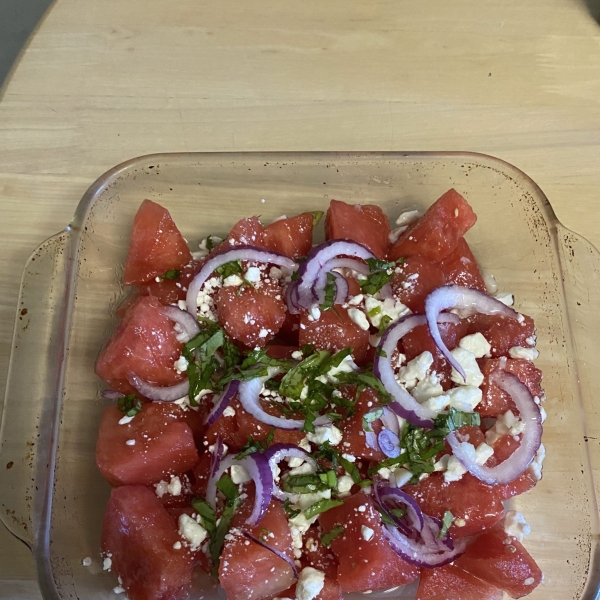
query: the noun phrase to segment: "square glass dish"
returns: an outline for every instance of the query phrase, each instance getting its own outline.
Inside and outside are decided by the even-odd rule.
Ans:
[[[547,398],[543,440],[547,451],[543,479],[533,491],[511,501],[525,515],[533,531],[524,542],[545,573],[545,582],[529,597],[533,600],[589,600],[599,598],[600,562],[597,494],[600,462],[600,421],[594,399],[594,372],[599,354],[600,315],[595,306],[600,292],[598,251],[559,223],[541,189],[521,171],[497,159],[482,155],[463,153],[260,153],[254,154],[169,154],[140,157],[116,167],[101,177],[82,198],[70,226],[38,247],[27,263],[22,280],[1,432],[1,515],[6,526],[33,550],[43,597],[50,600],[78,598],[92,600],[111,597],[116,578],[103,571],[98,551],[102,517],[110,489],[95,467],[95,444],[99,422],[107,401],[99,397],[102,386],[93,370],[95,358],[117,322],[114,312],[125,293],[120,281],[133,218],[143,198],[150,198],[166,206],[192,247],[207,234],[224,235],[241,216],[260,215],[265,223],[280,215],[325,209],[331,197],[355,203],[378,203],[393,221],[402,208],[425,208],[452,186],[466,196],[479,218],[467,237],[480,264],[496,277],[500,291],[514,292],[518,310],[534,317]],[[212,587],[202,591],[206,600],[222,596]],[[82,558],[92,557],[92,566],[83,567]]]

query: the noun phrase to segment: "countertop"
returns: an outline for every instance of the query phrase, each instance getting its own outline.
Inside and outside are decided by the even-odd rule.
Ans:
[[[131,157],[154,152],[284,150],[469,150],[495,155],[521,168],[542,187],[561,221],[600,248],[600,33],[598,1],[570,0],[469,0],[375,1],[356,3],[338,0],[275,1],[133,0],[57,0],[51,7],[4,86],[0,104],[0,385],[5,385],[20,276],[28,256],[42,240],[65,227],[87,187],[108,168]],[[0,598],[39,599],[32,560],[27,549],[0,526]]]

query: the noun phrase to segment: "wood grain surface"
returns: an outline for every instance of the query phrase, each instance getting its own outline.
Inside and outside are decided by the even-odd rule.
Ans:
[[[82,194],[95,179],[113,165],[143,153],[185,151],[318,150],[467,150],[493,154],[520,167],[542,187],[562,222],[600,247],[600,26],[591,13],[600,13],[597,3],[574,0],[372,0],[368,2],[265,0],[180,1],[150,0],[57,0],[41,23],[3,89],[0,104],[0,388],[4,389],[20,276],[27,257],[42,240],[66,226]],[[0,598],[38,599],[33,564],[27,549],[0,527]]]

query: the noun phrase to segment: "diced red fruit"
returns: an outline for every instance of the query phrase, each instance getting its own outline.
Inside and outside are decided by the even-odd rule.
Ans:
[[[274,429],[273,443],[277,442],[297,444],[305,437],[305,433],[298,430],[287,430],[271,427],[257,420],[243,409],[236,396],[229,405],[235,410],[235,415],[229,417],[221,416],[206,432],[206,446],[211,445],[216,441],[217,435],[220,435],[224,443],[232,450],[239,450],[246,444],[250,435],[256,440],[262,440],[266,438],[271,430]],[[281,418],[283,413],[278,413],[275,407],[268,405],[263,405],[265,411]]]
[[[503,361],[499,359],[481,359],[480,368],[484,378],[482,386],[482,400],[476,409],[484,417],[496,417],[510,410],[517,413],[515,405],[509,394],[496,385],[489,382],[489,377],[491,373],[499,368]],[[521,382],[525,384],[532,395],[541,398],[544,392],[541,387],[542,373],[532,362],[524,359],[515,359],[507,358],[505,362],[504,370],[517,376]]]
[[[518,346],[528,346],[527,339],[534,335],[535,329],[534,323],[531,317],[524,315],[522,322],[514,318],[498,315],[492,316],[478,313],[467,318],[469,334],[479,332],[483,334],[491,346],[490,354],[494,358],[508,355],[508,351],[511,347]]]
[[[175,279],[169,279],[165,278],[157,282],[153,280],[147,283],[140,285],[139,290],[140,295],[148,295],[157,297],[163,305],[175,304],[180,300],[185,300],[188,286],[192,279],[200,270],[205,261],[199,261],[193,260],[180,270],[180,276]]]
[[[399,266],[400,272],[395,274],[391,282],[392,287],[395,297],[414,312],[419,313],[424,313],[424,306],[425,298],[435,289],[444,285],[446,281],[441,268],[430,260],[420,255],[414,255],[407,258],[403,264]]]
[[[418,577],[418,569],[402,560],[392,549],[383,536],[381,519],[372,499],[361,492],[351,496],[345,500],[343,505],[322,513],[319,517],[319,522],[324,533],[329,532],[339,525],[344,526],[344,533],[333,540],[330,547],[338,561],[337,579],[344,592],[386,589],[408,583]],[[364,539],[362,529],[363,525],[373,530],[373,535],[369,541]]]
[[[349,297],[352,297],[358,295],[362,292],[360,284],[358,280],[355,277],[347,276],[345,278],[348,284],[349,289],[348,293]]]
[[[347,310],[342,307],[337,306],[326,311],[322,311],[318,320],[312,321],[308,319],[308,313],[303,312],[301,316],[299,339],[299,345],[312,344],[316,349],[336,352],[349,347],[353,348],[352,356],[358,364],[364,364],[369,348],[369,331],[362,330],[350,317]]]
[[[283,254],[291,258],[296,259],[307,255],[312,246],[313,226],[314,217],[312,213],[303,213],[292,217],[278,220],[266,226],[263,233],[264,247],[269,250]]]
[[[461,286],[479,290],[486,293],[486,288],[484,280],[476,260],[470,249],[469,245],[464,238],[460,238],[455,249],[438,264],[444,275],[446,284],[455,284]]]
[[[504,530],[502,523],[490,530],[485,532],[478,537],[468,546],[466,551],[454,564],[458,567],[472,574],[482,580],[506,592],[513,598],[520,598],[532,592],[542,580],[542,573],[535,561],[520,542],[515,538],[508,535]]]
[[[277,344],[273,343],[266,346],[266,352],[269,357],[277,359],[291,359],[294,352],[298,350],[298,346]]]
[[[376,461],[381,461],[386,458],[382,452],[376,449],[370,448],[367,444],[365,432],[363,426],[363,418],[366,413],[379,407],[379,400],[375,391],[371,388],[367,388],[359,395],[354,407],[354,412],[351,416],[340,421],[338,425],[341,429],[344,442],[344,451],[359,458]],[[382,427],[381,421],[378,419],[371,423],[371,427],[376,435],[381,431]],[[350,397],[354,399],[354,392]]]
[[[226,240],[218,246],[218,250],[222,250],[228,247],[233,247],[241,245],[247,245],[260,247],[264,247],[264,229],[258,217],[255,216],[247,218],[243,218],[236,223],[232,228]]]
[[[251,348],[264,347],[271,338],[279,331],[285,320],[286,310],[282,292],[278,285],[273,283],[268,284],[264,283],[258,288],[249,286],[237,287],[230,286],[220,288],[217,295],[216,302],[219,322],[230,337]]]
[[[110,406],[105,410],[100,426],[96,449],[96,461],[102,475],[113,486],[138,484],[143,485],[150,485],[174,475],[180,475],[193,468],[199,459],[192,431],[185,421],[185,414],[182,408],[174,404],[158,403],[146,403],[130,423],[120,425],[119,420],[125,415],[115,406]],[[126,444],[129,439],[135,441],[133,445]]]
[[[140,298],[129,310],[101,351],[96,362],[95,369],[96,374],[110,385],[115,390],[125,393],[131,393],[135,391],[128,381],[128,375],[132,373],[155,385],[170,386],[182,380],[183,376],[178,374],[172,364],[180,357],[183,344],[178,341],[173,322],[163,314],[163,305],[155,298],[150,296]]]
[[[201,453],[198,462],[192,471],[193,475],[191,485],[191,490],[194,495],[199,495],[203,497],[206,497],[207,486],[210,473],[210,466],[212,458],[212,454],[206,450],[208,446],[204,446],[205,451]]]
[[[379,259],[385,259],[389,243],[390,225],[387,217],[379,206],[371,205],[350,204],[336,200],[332,200],[326,214],[325,229],[327,239],[345,239],[354,241],[366,247]]]
[[[469,204],[456,190],[450,189],[433,204],[428,209],[423,216],[406,230],[388,251],[388,259],[393,260],[418,254],[437,262],[441,261],[454,251],[460,239],[476,223],[476,216]]]
[[[138,285],[149,281],[163,274],[172,269],[180,269],[192,259],[191,254],[186,242],[173,221],[168,211],[163,207],[156,203],[146,199],[142,203],[134,219],[128,254],[125,265],[123,279],[125,285]]]
[[[437,373],[441,378],[441,384],[444,389],[448,389],[452,385],[451,380],[451,367],[448,362],[438,349],[430,334],[427,324],[415,328],[404,336],[399,344],[408,362],[425,351],[429,351],[432,355],[434,360],[431,369]],[[459,323],[440,323],[439,328],[441,336],[444,342],[450,350],[456,348],[460,340],[466,335],[467,329],[465,322],[461,320]]]
[[[250,496],[243,504],[235,515],[230,532],[232,539],[226,539],[221,556],[219,571],[219,581],[226,593],[228,600],[258,600],[278,593],[290,587],[295,579],[289,564],[269,550],[245,537],[240,530],[248,531],[257,538],[265,535],[265,530],[269,531],[267,543],[293,560],[292,540],[286,514],[281,503],[272,500],[266,513],[257,526],[251,527],[245,523],[251,511],[253,500]]]
[[[302,567],[311,567],[325,573],[324,587],[314,600],[342,600],[342,589],[337,580],[337,561],[331,549],[323,546],[320,542],[319,528],[312,526],[303,538],[306,540],[313,539],[313,544],[305,544],[302,559]]]
[[[503,596],[502,591],[482,581],[471,574],[458,568],[451,564],[433,569],[421,568],[421,575],[416,600],[502,600]]]
[[[451,536],[457,538],[473,535],[491,527],[502,517],[504,510],[500,496],[495,487],[486,485],[468,473],[457,481],[446,483],[442,473],[435,472],[415,485],[405,485],[402,490],[415,498],[425,514],[442,519],[446,510],[452,512],[456,520],[449,530]],[[465,523],[462,527],[457,526],[456,522]]]
[[[184,600],[190,591],[193,566],[193,555],[184,547],[175,550],[174,544],[182,542],[172,518],[153,492],[142,486],[125,486],[113,489],[104,515],[101,545],[103,553],[111,558],[113,573],[120,577],[127,596],[132,600]]]

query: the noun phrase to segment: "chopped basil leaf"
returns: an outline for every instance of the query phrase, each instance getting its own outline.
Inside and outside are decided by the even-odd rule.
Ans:
[[[370,475],[374,474],[383,468],[388,468],[393,466],[402,465],[407,462],[407,458],[405,454],[401,454],[399,457],[393,458],[389,458],[373,466],[368,469],[368,474]]]
[[[180,277],[181,273],[178,269],[171,269],[167,271],[161,276],[162,279],[173,280],[177,279]]]
[[[404,517],[407,513],[407,509],[393,508],[389,510],[396,518],[400,518]]]
[[[325,212],[321,211],[311,211],[313,212],[309,213],[313,215],[313,227],[316,227],[321,220]]]
[[[377,347],[376,351],[376,355],[385,358],[387,358],[387,353],[382,349],[384,348]]]
[[[392,396],[387,391],[379,379],[371,372],[360,372],[342,373],[336,374],[336,378],[343,383],[347,383],[358,386],[357,393],[359,393],[367,387],[373,388],[378,394],[379,400],[382,404],[387,404],[393,400]]]
[[[453,431],[464,426],[480,426],[481,422],[479,413],[475,412],[463,412],[451,407],[446,419],[446,420],[449,431]]]
[[[209,536],[212,538],[216,530],[216,520],[214,510],[202,496],[197,496],[192,499],[191,505],[201,518],[203,527],[205,528]]]
[[[216,244],[215,243],[213,240],[213,236],[209,235],[206,239],[206,249],[210,252],[214,248]],[[216,238],[214,239],[220,240],[220,238]]]
[[[305,516],[307,520],[313,517],[329,510],[336,507],[343,505],[343,501],[327,499],[322,499],[308,507],[305,511]]]
[[[443,539],[447,534],[450,527],[453,523],[455,519],[454,515],[449,511],[445,511],[442,521],[442,526],[438,535],[438,539]]]
[[[331,462],[334,470],[337,470],[338,465],[342,466],[346,472],[352,479],[354,484],[360,484],[361,480],[360,472],[355,464],[344,458],[338,450],[332,447],[329,442],[324,442],[312,456],[317,460],[323,460]]]
[[[326,311],[330,309],[334,306],[334,301],[336,294],[337,289],[335,276],[331,273],[326,273],[327,282],[324,288],[325,295],[324,302],[320,304],[320,308],[322,311]]]
[[[381,519],[384,524],[389,525],[393,527],[397,527],[397,525],[394,521],[382,508],[378,506],[377,508],[380,514]]]
[[[381,308],[380,306],[376,306],[367,313],[369,317],[373,317],[380,313],[381,313]]]
[[[232,275],[238,275],[243,272],[242,265],[240,260],[234,260],[236,261],[231,261],[220,266],[215,269],[215,273],[220,276],[224,279]]]
[[[381,337],[389,325],[392,321],[392,318],[388,315],[383,315],[381,318],[378,332],[378,336],[380,336]]]
[[[217,484],[218,489],[226,496],[226,503],[214,533],[211,537],[209,547],[213,565],[212,573],[213,577],[218,578],[218,574],[220,557],[226,536],[230,528],[233,517],[240,505],[240,500],[237,486],[232,482],[230,477],[225,474]]]
[[[283,504],[283,507],[285,511],[289,518],[290,519],[292,519],[297,516],[301,513],[301,509],[293,509],[291,503],[290,499],[286,499]]]
[[[330,488],[335,488],[337,484],[337,476],[334,470],[330,470],[325,473],[319,473],[320,479]]]
[[[224,474],[216,484],[216,486],[223,494],[228,501],[236,498],[238,494],[238,488],[233,482],[230,476]]]
[[[285,478],[282,483],[282,490],[291,493],[297,493],[301,494],[312,493],[329,489],[329,487],[326,483],[322,481],[318,474],[306,474],[302,475],[292,475]]]
[[[236,460],[240,460],[255,452],[264,452],[272,444],[275,433],[275,428],[271,428],[267,436],[262,440],[255,440],[252,435],[249,435],[246,445],[244,446],[236,456]]]
[[[344,534],[345,530],[343,526],[337,525],[330,531],[321,535],[321,542],[323,546],[328,547],[334,539]]]
[[[142,410],[142,404],[135,394],[131,394],[118,398],[117,403],[119,410],[124,413],[128,417],[133,417]]]
[[[294,271],[291,275],[290,277],[291,281],[297,281],[299,277],[299,275],[298,271]]]
[[[402,258],[397,261],[393,262],[384,261],[373,258],[366,260],[370,270],[369,274],[365,280],[360,281],[360,285],[363,293],[373,295],[376,293],[393,278],[395,267],[403,262]]]
[[[383,414],[383,408],[379,407],[369,411],[363,415],[363,421],[362,419],[363,426],[363,430],[367,432],[374,432],[370,424],[375,421],[381,418]]]

